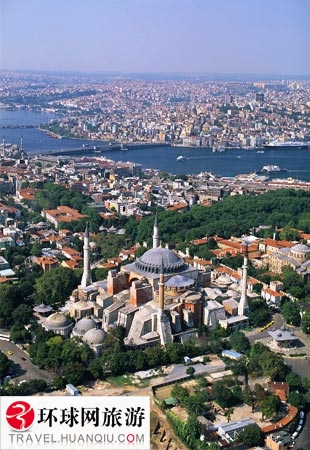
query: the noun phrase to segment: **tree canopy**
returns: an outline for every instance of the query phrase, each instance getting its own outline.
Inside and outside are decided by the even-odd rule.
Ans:
[[[250,447],[263,445],[264,443],[264,434],[261,429],[257,424],[252,424],[248,426],[240,433],[240,440],[246,445],[250,448]]]
[[[78,285],[80,281],[80,279],[74,271],[60,267],[54,269],[43,274],[40,278],[36,279],[35,283],[36,301],[37,303],[54,304],[63,304],[68,297],[72,292]]]
[[[208,208],[200,205],[196,205],[182,213],[167,211],[159,213],[160,233],[163,242],[172,242],[181,243],[208,236],[219,235],[227,239],[233,236],[240,236],[263,224],[271,227],[271,234],[276,227],[288,229],[293,228],[302,229],[306,232],[310,232],[309,207],[309,192],[286,189],[267,192],[258,196],[239,196],[227,197]],[[154,221],[154,217],[147,217],[132,226],[132,220],[126,224],[126,233],[135,242],[149,241],[152,234],[152,229]],[[268,229],[260,233],[270,232]]]

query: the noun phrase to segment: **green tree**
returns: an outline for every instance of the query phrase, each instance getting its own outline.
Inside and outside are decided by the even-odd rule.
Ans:
[[[268,377],[272,380],[276,381],[277,380],[284,380],[286,376],[290,369],[288,367],[285,363],[282,355],[274,353],[270,351],[265,351],[260,356],[258,361],[263,370],[264,376]]]
[[[5,377],[7,374],[9,370],[10,366],[10,362],[6,355],[1,351],[0,352],[0,379]]]
[[[67,383],[65,378],[61,375],[56,375],[53,379],[52,383],[54,388],[58,390],[61,390],[65,388]]]
[[[62,373],[67,382],[72,384],[75,385],[81,384],[82,382],[86,380],[88,372],[83,364],[77,361],[75,362],[70,362],[63,366],[62,369]]]
[[[102,379],[104,374],[103,371],[102,361],[98,358],[96,358],[91,361],[88,367],[88,370],[91,375],[94,379]]]
[[[268,307],[265,302],[265,301],[260,299],[256,300],[251,300],[250,298],[249,303],[249,318],[251,323],[255,326],[261,326],[267,322],[269,318],[269,312]]]
[[[94,268],[96,269],[92,270],[92,277],[93,281],[97,281],[106,279],[108,274],[108,270],[104,268]]]
[[[195,368],[193,366],[189,366],[188,368],[187,366],[186,373],[188,375],[192,378],[194,377],[195,372]]]
[[[245,353],[250,347],[250,343],[248,339],[243,332],[237,331],[235,331],[231,334],[230,339],[230,343],[233,349],[239,352]]]
[[[0,327],[8,327],[13,324],[14,320],[12,316],[12,312],[24,301],[24,296],[19,287],[15,285],[4,284],[0,286]]]
[[[63,304],[70,294],[72,293],[73,289],[77,287],[79,283],[79,280],[75,278],[75,273],[71,270],[60,267],[54,269],[43,274],[40,278],[36,279],[35,283],[35,287],[37,302],[39,303],[43,302],[47,304]]]
[[[72,339],[67,339],[63,342],[61,354],[61,358],[64,364],[71,362],[75,362],[77,361],[85,364],[93,358],[93,353],[89,346],[85,343],[78,337],[73,337]]]
[[[62,353],[63,344],[63,340],[61,336],[55,336],[51,338],[46,342],[48,349],[48,353],[46,362],[48,366],[48,367],[52,368],[55,372],[62,366],[63,366]]]
[[[298,231],[286,226],[286,227],[283,228],[279,234],[279,238],[282,240],[293,241],[298,241],[299,239],[299,235]]]
[[[233,394],[231,390],[226,386],[225,382],[221,381],[219,381],[214,384],[212,391],[212,394],[215,399],[215,400],[220,406],[224,408],[228,408],[234,406],[235,404],[235,399]]]
[[[310,313],[304,313],[302,316],[302,331],[306,334],[310,334]]]
[[[10,329],[10,340],[11,340],[16,343],[24,343],[31,342],[31,335],[29,331],[25,329],[23,325],[19,324],[14,324]]]
[[[248,426],[240,433],[240,439],[243,443],[244,444],[248,446],[248,448],[255,446],[259,446],[264,444],[264,434],[261,429],[257,424],[252,424]]]
[[[33,244],[30,251],[30,255],[37,256],[37,257],[41,256],[42,252],[41,254],[41,248],[40,244],[36,243],[34,244]]]
[[[31,307],[25,304],[21,304],[12,312],[12,316],[14,320],[15,324],[24,325],[28,324],[30,320],[33,315],[33,312]]]
[[[234,408],[229,408],[225,413],[225,417],[227,418],[227,422],[229,423],[231,419],[231,417],[234,411]]]
[[[269,418],[273,416],[277,411],[281,404],[279,397],[273,394],[271,394],[264,398],[261,402],[261,409],[263,417],[268,419]]]
[[[300,309],[299,305],[295,302],[287,301],[289,302],[285,302],[282,306],[282,313],[285,320],[288,324],[297,326],[299,325],[301,320],[300,313]]]
[[[302,379],[296,374],[292,372],[291,372],[289,373],[288,373],[285,379],[285,380],[288,384],[291,391],[293,390],[297,390],[301,387],[302,383]]]
[[[289,403],[293,406],[295,406],[299,408],[304,408],[306,405],[306,400],[305,396],[302,393],[294,391],[292,392],[290,392],[288,398],[288,403]]]
[[[44,391],[47,387],[47,384],[45,380],[43,379],[33,379],[28,382],[29,389],[34,392],[40,392]]]
[[[290,289],[298,287],[303,288],[304,282],[301,275],[299,274],[289,266],[285,266],[282,270],[283,282],[284,286],[283,290],[290,293]]]

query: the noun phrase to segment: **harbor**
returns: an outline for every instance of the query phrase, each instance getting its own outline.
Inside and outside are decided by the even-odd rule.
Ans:
[[[202,172],[208,172],[225,177],[233,177],[240,174],[254,173],[265,165],[275,165],[288,169],[284,172],[265,174],[273,178],[291,178],[310,182],[310,150],[306,148],[299,149],[294,147],[273,147],[265,148],[262,154],[260,149],[246,147],[242,148],[227,148],[225,152],[213,152],[212,148],[171,146],[163,143],[153,144],[140,143],[126,144],[127,151],[123,151],[119,148],[115,147],[113,151],[109,150],[109,142],[81,139],[73,139],[67,138],[55,139],[40,131],[37,127],[43,121],[54,117],[30,111],[2,111],[1,124],[7,126],[11,124],[34,125],[34,128],[14,128],[0,127],[0,145],[4,138],[6,144],[19,145],[22,137],[24,150],[29,156],[42,155],[60,155],[72,157],[109,155],[110,158],[116,161],[129,161],[139,164],[144,168],[150,168],[173,174],[198,174]],[[182,156],[182,161],[177,161],[177,156]]]

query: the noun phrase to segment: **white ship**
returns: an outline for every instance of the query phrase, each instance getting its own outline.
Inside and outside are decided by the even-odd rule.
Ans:
[[[280,148],[296,148],[300,149],[303,148],[307,148],[309,147],[309,143],[300,141],[273,141],[266,144],[263,146],[266,148],[271,148],[269,147],[275,148],[273,147]]]
[[[287,172],[287,170],[286,168],[282,168],[277,165],[264,165],[261,170],[256,171],[257,174],[264,173],[276,173]]]

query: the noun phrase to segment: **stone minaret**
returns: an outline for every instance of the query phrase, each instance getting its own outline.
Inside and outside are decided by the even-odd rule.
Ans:
[[[162,316],[163,316],[164,312],[164,285],[165,287],[164,278],[164,269],[163,260],[161,260],[160,275],[158,284],[159,292],[158,302],[158,306],[159,312],[158,310],[159,321]]]
[[[87,225],[85,229],[84,240],[84,245],[83,249],[84,253],[83,255],[84,261],[84,268],[81,283],[81,288],[85,288],[86,287],[92,283],[91,277],[90,262],[90,253],[89,238],[89,234],[88,227]]]
[[[158,222],[157,215],[156,213],[155,220],[153,230],[153,248],[158,248],[160,243],[159,237],[158,226]]]
[[[248,305],[246,293],[247,293],[247,279],[248,259],[248,243],[245,243],[244,264],[243,262],[242,271],[242,284],[241,288],[242,288],[241,292],[241,296],[238,307],[238,315],[247,315],[248,313]]]
[[[159,290],[158,299],[158,303],[157,326],[157,331],[159,335],[161,345],[164,346],[168,343],[173,342],[173,337],[169,317],[165,314],[164,309],[164,288],[165,284],[164,279],[164,266],[163,261],[161,261],[160,276],[158,286]]]

